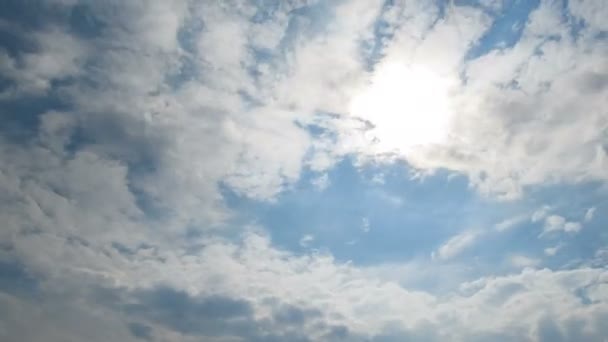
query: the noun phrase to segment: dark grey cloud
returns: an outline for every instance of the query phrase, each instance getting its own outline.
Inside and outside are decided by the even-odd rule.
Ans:
[[[287,325],[301,325],[311,318],[320,317],[323,315],[319,310],[311,309],[306,309],[300,308],[296,306],[290,305],[284,305],[277,309],[274,315],[274,319],[277,323]]]
[[[38,282],[35,277],[28,273],[24,267],[24,266],[17,262],[11,261],[5,261],[0,259],[0,291],[25,296],[32,296],[38,291]]]
[[[30,33],[47,29],[56,25],[63,25],[70,14],[71,6],[64,4],[60,1],[28,0],[29,1],[11,0],[6,0],[0,3],[0,19],[2,23],[0,26],[0,46],[12,56],[17,56],[25,52],[34,52],[39,50],[38,43],[28,34]]]
[[[246,341],[310,341],[309,335],[318,332],[309,330],[313,326],[319,329],[327,331],[327,336],[343,336],[348,334],[345,328],[335,327],[324,323],[324,318],[321,311],[309,308],[302,308],[294,305],[280,304],[270,308],[273,314],[271,319],[256,319],[254,315],[254,309],[250,301],[217,295],[209,296],[192,296],[182,291],[166,287],[160,287],[149,290],[142,290],[129,293],[130,298],[124,301],[129,302],[135,299],[135,303],[123,305],[119,302],[114,304],[121,306],[123,311],[128,315],[189,336],[224,337],[236,337]]]
[[[140,316],[186,334],[217,334],[234,329],[248,329],[247,324],[251,318],[253,311],[249,303],[245,301],[216,296],[203,298],[192,297],[184,292],[168,288],[160,288],[134,294],[139,303],[125,306],[125,311],[131,315]]]
[[[152,332],[152,328],[148,325],[143,324],[136,322],[132,322],[128,324],[129,331],[136,337],[147,341],[152,341],[153,339]]]
[[[584,92],[599,93],[604,90],[608,87],[608,71],[603,71],[601,72],[596,71],[592,72],[587,72],[581,76],[580,85],[580,90]]]

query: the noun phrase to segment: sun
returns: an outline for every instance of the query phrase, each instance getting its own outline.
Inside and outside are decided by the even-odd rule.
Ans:
[[[367,87],[353,97],[350,107],[350,113],[354,116],[371,122],[374,128],[368,133],[383,151],[396,151],[407,152],[413,148],[442,143],[447,138],[452,114],[450,107],[449,91],[452,83],[449,78],[440,76],[432,70],[421,65],[409,65],[391,62],[380,64],[375,70]]]

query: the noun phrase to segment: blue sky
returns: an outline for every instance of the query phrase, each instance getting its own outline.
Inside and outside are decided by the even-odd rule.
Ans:
[[[355,0],[163,1],[7,0],[0,8],[0,341],[605,341],[608,336],[608,231],[608,130],[607,5],[593,0],[539,0],[413,1]]]

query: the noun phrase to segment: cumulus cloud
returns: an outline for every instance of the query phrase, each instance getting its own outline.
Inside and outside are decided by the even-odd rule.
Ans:
[[[557,215],[550,215],[545,218],[544,224],[543,231],[542,235],[548,234],[550,233],[562,231],[568,233],[577,233],[581,230],[583,226],[580,222],[567,221],[564,217]]]
[[[129,287],[101,287],[90,274],[80,274],[80,281],[91,284],[85,288],[66,288],[63,279],[47,280],[43,292],[47,300],[36,304],[39,309],[34,310],[28,296],[22,298],[13,294],[3,294],[2,315],[10,317],[19,309],[21,316],[40,321],[35,333],[44,334],[62,321],[77,317],[82,324],[67,324],[59,336],[76,336],[80,333],[96,333],[88,328],[116,327],[98,335],[105,338],[110,334],[122,335],[129,341],[128,333],[149,335],[161,340],[193,340],[197,338],[250,340],[276,338],[328,341],[341,340],[382,340],[387,335],[397,339],[416,338],[431,340],[443,340],[449,336],[456,341],[495,338],[530,341],[541,340],[547,324],[551,324],[551,331],[567,338],[594,340],[606,333],[602,317],[606,316],[605,270],[591,268],[557,271],[528,269],[510,276],[488,277],[461,284],[460,293],[445,297],[406,289],[393,282],[367,276],[361,269],[335,261],[328,255],[311,254],[299,256],[272,247],[267,237],[255,233],[245,236],[239,244],[214,239],[206,243],[206,248],[196,257],[179,253],[163,255],[165,262],[156,264],[152,274],[149,256],[140,252],[131,257],[129,276],[134,279]],[[1,333],[8,339],[34,333],[21,324],[8,325]],[[62,316],[43,314],[60,307]],[[583,327],[572,325],[575,321],[583,322]]]
[[[592,34],[594,27],[584,26],[576,38],[568,28],[569,23],[563,22],[562,8],[552,1],[542,1],[524,25],[521,38],[512,46],[494,48],[478,57],[467,59],[467,53],[478,38],[490,28],[490,20],[479,11],[455,9],[447,19],[439,21],[432,29],[423,30],[426,39],[422,41],[412,38],[411,31],[395,32],[394,45],[386,48],[386,56],[396,56],[406,63],[418,63],[419,58],[434,66],[435,59],[452,78],[457,79],[457,74],[464,74],[466,81],[450,90],[450,108],[457,113],[450,128],[449,139],[442,143],[409,151],[399,144],[391,145],[391,151],[401,155],[415,166],[423,169],[446,168],[466,173],[480,192],[507,199],[520,197],[524,187],[547,183],[593,180],[605,180],[605,138],[603,131],[606,116],[603,107],[606,88],[600,80],[605,77],[606,71],[601,62],[607,46]],[[574,14],[593,23],[586,13],[576,10]],[[572,133],[576,129],[584,139],[574,139]],[[459,36],[446,38],[447,32],[459,32]],[[453,42],[450,44],[435,44],[434,39]],[[412,47],[416,48],[414,56],[406,54]],[[573,3],[571,7],[585,6],[579,2]],[[390,126],[399,124],[388,120]],[[378,134],[377,139],[382,142],[383,137]],[[379,151],[367,149],[373,154]]]

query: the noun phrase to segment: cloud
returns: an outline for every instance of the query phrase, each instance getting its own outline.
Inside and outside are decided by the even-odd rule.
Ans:
[[[150,341],[153,339],[152,334],[152,328],[149,326],[140,323],[134,322],[128,324],[128,327],[133,336],[144,340]]]
[[[525,23],[521,37],[513,46],[491,49],[484,55],[466,59],[471,46],[484,33],[491,29],[492,23],[476,9],[461,7],[450,8],[447,17],[434,26],[423,31],[426,35],[423,41],[416,40],[411,30],[406,33],[396,32],[392,41],[395,45],[384,50],[388,58],[402,59],[405,63],[423,63],[434,67],[434,57],[426,59],[431,54],[443,59],[441,69],[454,78],[462,72],[467,82],[456,86],[450,92],[453,96],[451,103],[453,111],[459,113],[452,125],[448,139],[445,143],[421,147],[410,153],[394,145],[392,150],[416,167],[424,170],[442,168],[461,172],[469,176],[473,185],[482,193],[495,197],[513,199],[521,196],[524,187],[559,182],[576,183],[594,180],[605,181],[605,156],[603,132],[592,122],[601,122],[606,116],[600,109],[607,88],[599,81],[606,73],[600,61],[607,45],[593,37],[593,27],[583,27],[576,39],[562,20],[564,9],[550,1],[541,1]],[[458,32],[454,27],[462,28],[466,22],[466,31],[460,31],[460,36],[447,38],[447,32]],[[585,139],[573,139],[570,133],[575,128]],[[578,2],[570,8],[584,7],[589,10],[592,4]],[[376,149],[362,147],[363,151],[373,154],[379,153]],[[406,54],[413,47],[417,48],[413,56]]]
[[[427,146],[401,156],[420,170],[446,168],[466,174],[480,192],[506,198],[521,196],[522,187],[546,182],[602,180],[604,157],[601,130],[588,122],[602,120],[599,102],[603,95],[601,59],[604,45],[587,33],[598,29],[592,2],[575,2],[567,10],[590,25],[584,26],[577,44],[559,20],[562,9],[545,0],[531,13],[518,43],[503,49],[490,49],[486,54],[470,59],[467,54],[492,27],[494,18],[480,7],[451,5],[438,21],[439,9],[430,5],[397,3],[385,10],[379,2],[350,1],[332,8],[336,15],[316,18],[318,25],[312,25],[305,14],[293,14],[303,4],[283,4],[261,21],[250,20],[263,10],[250,3],[233,11],[210,4],[189,4],[185,1],[169,5],[159,2],[124,5],[120,15],[115,15],[118,5],[59,6],[64,13],[86,13],[94,32],[94,41],[71,33],[73,29],[60,21],[40,39],[38,31],[27,34],[40,44],[34,53],[17,52],[18,57],[28,61],[21,68],[27,73],[7,70],[18,88],[67,78],[76,83],[61,88],[75,107],[71,115],[84,117],[79,124],[89,135],[100,123],[89,118],[101,116],[110,127],[130,124],[145,129],[145,135],[128,134],[133,145],[156,150],[154,180],[136,182],[140,192],[162,208],[175,208],[179,191],[195,184],[209,194],[219,180],[244,196],[269,199],[298,179],[303,164],[325,156],[324,169],[349,152],[368,158],[383,159],[386,153],[360,135],[362,129],[372,136],[382,127],[370,117],[371,132],[348,116],[348,99],[372,77],[359,48],[363,44],[375,44],[379,56],[368,56],[403,63],[421,63],[457,80],[460,73],[468,80],[451,90],[453,110],[462,113],[452,125],[449,141],[437,146]],[[332,118],[319,121],[337,137],[335,142],[319,145],[293,122],[309,123],[319,119],[318,112],[339,113]],[[374,37],[373,24],[380,18],[386,22],[390,39]],[[564,138],[573,126],[587,138],[576,142]],[[98,135],[94,146],[107,153],[112,142]],[[100,85],[94,89],[84,81],[94,77]],[[205,165],[185,156],[206,156]],[[187,200],[193,208],[203,198],[195,196]],[[564,155],[569,156],[559,169],[553,167]],[[194,174],[179,173],[182,168],[199,170]],[[356,20],[340,13],[361,13]],[[116,158],[117,145],[125,146],[121,140],[110,150]],[[577,96],[569,95],[570,85],[574,83]],[[163,22],[149,31],[150,22]],[[142,13],[136,20],[130,20],[133,13]],[[231,49],[225,49],[225,41],[232,41]],[[497,12],[499,6],[483,5]],[[85,69],[84,65],[97,65],[96,69]],[[21,80],[29,71],[36,75]],[[140,149],[121,153],[140,154]],[[215,202],[214,194],[203,201]],[[588,111],[591,118],[577,114]],[[539,119],[534,113],[546,113]],[[559,35],[559,40],[545,39]],[[309,159],[307,152],[316,151]]]
[[[581,223],[577,222],[567,221],[564,217],[557,215],[549,215],[545,219],[542,235],[550,234],[550,233],[562,231],[568,233],[578,233],[583,227]]]
[[[506,219],[495,224],[494,227],[497,231],[502,232],[510,230],[515,228],[520,224],[525,221],[528,217],[527,215],[521,215]],[[534,215],[535,219],[536,218],[537,212],[535,212]]]
[[[509,263],[513,266],[519,268],[531,267],[535,267],[539,265],[540,264],[540,260],[522,255],[512,255],[509,259]]]
[[[608,14],[605,6],[602,6],[592,1],[586,0],[580,0],[569,3],[569,7],[573,15],[579,19],[583,20],[587,26],[586,29],[592,32],[605,31],[608,29],[605,22],[601,20],[602,16]]]
[[[44,302],[30,302],[30,296],[20,298],[4,293],[0,297],[4,302],[0,317],[14,317],[13,312],[21,312],[19,321],[36,321],[38,329],[24,329],[24,324],[15,324],[0,332],[4,338],[25,337],[33,341],[41,339],[31,334],[48,334],[51,328],[62,335],[51,335],[50,341],[57,340],[53,336],[79,336],[83,333],[94,333],[103,338],[123,336],[126,341],[148,335],[158,339],[190,340],[198,337],[212,340],[232,337],[245,340],[283,339],[331,341],[340,338],[357,341],[380,340],[388,336],[398,339],[412,337],[438,342],[450,336],[457,341],[467,341],[489,336],[507,336],[519,340],[542,340],[536,330],[548,321],[562,334],[584,340],[593,340],[606,333],[601,319],[608,313],[603,282],[607,275],[602,268],[586,268],[559,271],[526,269],[511,275],[485,277],[461,284],[461,293],[438,297],[427,292],[410,290],[390,281],[370,277],[357,267],[337,262],[327,255],[311,254],[298,256],[272,247],[266,237],[254,234],[246,237],[240,245],[214,238],[208,241],[204,251],[196,257],[178,253],[155,262],[142,255],[131,262],[133,280],[148,277],[141,287],[132,281],[129,287],[102,287],[87,281],[83,273],[75,290],[60,287],[68,285],[62,278],[50,279],[44,288]],[[61,307],[62,316],[45,314]],[[586,327],[580,330],[570,324],[576,320]],[[80,325],[67,324],[77,317]],[[56,326],[65,326],[64,330],[56,330]],[[162,272],[150,274],[153,268]],[[589,298],[591,304],[587,304],[582,298]],[[153,281],[149,276],[160,277]]]
[[[0,296],[1,307],[0,314],[3,329],[0,330],[0,338],[7,341],[42,341],[57,342],[73,339],[77,340],[86,339],[93,341],[119,340],[132,342],[141,341],[131,334],[124,322],[119,319],[119,314],[104,315],[104,310],[98,306],[94,310],[80,306],[67,298],[45,298],[32,302],[27,297],[21,298],[2,292]],[[35,324],[37,329],[32,329],[31,324]]]
[[[124,310],[130,315],[143,318],[182,333],[195,335],[202,334],[214,335],[219,331],[227,332],[231,329],[238,329],[241,322],[251,320],[252,310],[250,304],[244,301],[214,296],[198,299],[183,292],[168,288],[159,288],[148,291],[141,291],[133,295],[136,299],[135,303],[125,305]],[[241,329],[250,329],[253,328],[245,325]]]
[[[534,212],[531,217],[531,221],[533,222],[537,222],[542,220],[546,218],[551,209],[551,208],[547,206],[543,206]]]
[[[447,241],[441,246],[438,249],[432,256],[444,260],[452,259],[457,256],[463,252],[477,241],[480,236],[480,233],[473,231],[466,231],[454,236]]]
[[[304,248],[309,247],[310,243],[311,243],[314,241],[314,237],[315,236],[307,234],[309,235],[304,235],[299,241],[299,245]]]
[[[327,188],[330,184],[329,176],[326,174],[324,174],[320,176],[315,178],[311,181],[312,185],[320,191],[322,191]]]
[[[368,233],[371,229],[370,222],[368,218],[365,217],[362,219],[361,230],[364,233]]]
[[[584,216],[584,222],[589,222],[593,219],[596,209],[595,207],[590,207],[586,212]]]
[[[557,246],[545,248],[544,250],[544,254],[548,256],[555,256],[557,253],[562,247],[562,245],[557,245]]]
[[[92,22],[100,22],[93,38],[75,34],[71,23],[59,22],[53,25],[53,30],[27,33],[37,44],[35,51],[18,50],[14,54],[21,70],[3,72],[14,84],[15,89],[32,89],[31,83],[44,85],[38,92],[44,101],[57,102],[61,110],[30,113],[42,125],[29,128],[39,150],[50,149],[57,154],[57,160],[70,160],[72,152],[82,152],[124,167],[129,190],[137,193],[137,205],[166,219],[164,224],[178,230],[189,222],[199,226],[215,226],[229,215],[221,202],[220,184],[227,185],[241,195],[268,200],[297,180],[310,144],[308,133],[295,123],[298,116],[278,106],[267,104],[248,109],[249,115],[243,116],[242,111],[249,101],[238,92],[247,93],[251,101],[269,101],[255,93],[254,79],[247,71],[259,62],[252,58],[246,31],[252,24],[248,17],[255,8],[245,8],[232,14],[228,9],[206,4],[194,5],[188,10],[186,2],[173,3],[154,2],[143,5],[114,3],[72,6],[67,4],[58,7],[64,15],[87,15]],[[31,102],[29,92],[10,96],[11,103]],[[229,51],[233,56],[229,58],[222,57],[226,39],[234,43]],[[17,153],[24,155],[31,151],[13,144]],[[230,24],[231,30],[215,30],[225,22]],[[197,49],[190,49],[189,40],[198,41]],[[204,19],[207,27],[200,32],[197,28]],[[13,170],[16,175],[26,174],[27,170]],[[150,30],[150,22],[163,22]]]

